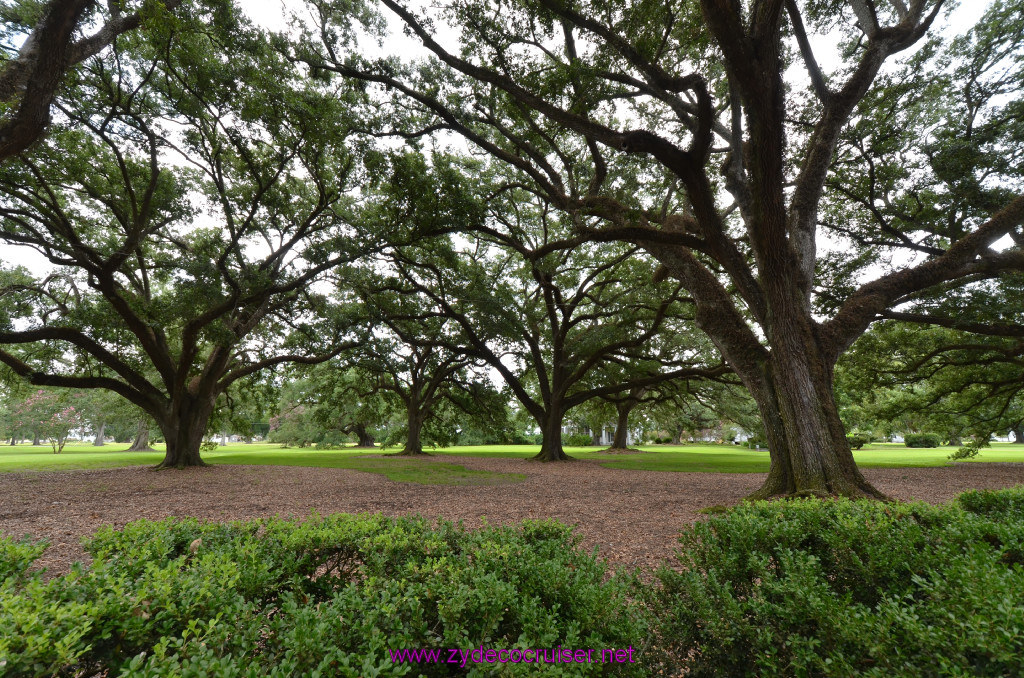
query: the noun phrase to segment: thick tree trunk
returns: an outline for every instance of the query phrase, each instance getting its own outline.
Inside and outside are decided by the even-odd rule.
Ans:
[[[617,416],[616,427],[611,448],[614,449],[626,449],[628,446],[628,421],[630,412],[634,409],[635,403],[628,401],[616,404]]]
[[[32,444],[33,446],[37,446],[41,445],[40,439],[38,434],[37,432],[33,432],[33,440]]]
[[[425,414],[419,411],[418,403],[414,403],[409,404],[408,423],[408,433],[405,446],[398,456],[413,456],[426,455],[422,448],[422,443],[421,439],[422,429],[425,418]]]
[[[142,418],[138,423],[137,432],[134,441],[127,451],[132,452],[144,451],[147,452],[155,451],[149,444],[150,431],[148,421]]]
[[[542,444],[540,452],[531,459],[545,462],[558,461],[568,461],[573,459],[564,452],[562,445],[562,426],[564,414],[560,408],[552,408],[547,412],[544,420],[540,422],[542,433]]]
[[[685,427],[679,426],[676,430],[672,440],[671,444],[677,446],[682,444],[682,437],[685,431]]]
[[[200,449],[213,407],[212,399],[208,402],[200,402],[190,398],[177,404],[172,410],[171,415],[158,422],[165,437],[166,449],[165,459],[155,467],[159,469],[170,468],[178,469],[207,465],[201,458]]]
[[[1018,427],[1010,430],[1011,433],[1013,434],[1015,443],[1019,444],[1024,443],[1024,427]]]
[[[831,367],[808,358],[808,353],[817,353],[812,347],[795,346],[796,332],[775,343],[760,379],[744,378],[758,406],[765,428],[771,459],[769,474],[762,487],[748,498],[754,499],[782,496],[841,496],[885,499],[884,495],[873,487],[861,474],[854,461],[834,397]]]
[[[101,446],[105,445],[105,422],[101,422],[95,436],[93,446]]]
[[[598,446],[601,444],[601,440],[603,432],[601,429],[594,429],[591,433],[591,446]]]
[[[375,447],[375,438],[367,429],[364,424],[357,424],[354,428],[354,432],[358,440],[357,447],[366,447],[370,448]]]

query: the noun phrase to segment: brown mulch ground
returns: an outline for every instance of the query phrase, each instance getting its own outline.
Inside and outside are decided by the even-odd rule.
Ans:
[[[460,458],[457,462],[475,470],[527,473],[524,482],[497,486],[431,486],[392,482],[381,475],[342,469],[224,465],[194,470],[154,472],[145,467],[83,471],[0,473],[0,533],[18,537],[26,534],[49,540],[50,547],[38,563],[52,574],[66,572],[71,562],[86,558],[78,540],[106,523],[121,526],[136,519],[190,516],[211,520],[244,519],[265,516],[305,516],[311,512],[380,512],[390,515],[417,513],[463,521],[473,528],[485,517],[492,524],[549,516],[577,526],[587,548],[598,547],[602,556],[619,565],[651,567],[671,555],[679,529],[699,518],[698,509],[717,504],[733,505],[760,485],[762,474],[722,474],[637,471],[604,468],[592,461],[545,465],[518,459]],[[1024,464],[974,463],[933,468],[865,469],[864,474],[882,491],[896,498],[942,502],[969,488],[997,489],[1024,483]]]

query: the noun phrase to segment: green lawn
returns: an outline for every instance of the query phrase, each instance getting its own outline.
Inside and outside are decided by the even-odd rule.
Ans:
[[[320,451],[309,449],[283,449],[277,444],[234,444],[203,455],[210,464],[246,464],[343,468],[383,474],[395,481],[428,484],[494,484],[520,481],[525,476],[517,473],[499,473],[470,470],[457,463],[461,456],[520,458],[525,459],[537,453],[536,446],[469,446],[436,450],[430,459],[367,456],[366,449]],[[638,470],[735,473],[764,472],[768,467],[768,453],[731,445],[694,444],[681,446],[643,446],[644,454],[607,455],[592,447],[565,448],[570,455],[578,458],[598,460],[606,467]],[[85,444],[67,446],[59,456],[45,446],[0,446],[0,471],[91,469],[156,464],[162,459],[163,452],[141,453],[123,452],[124,445],[110,444],[101,448]],[[863,467],[906,467],[939,466],[950,463],[946,457],[956,448],[910,449],[900,444],[874,444],[854,453],[857,461]],[[969,463],[1024,461],[1024,445],[997,443]]]
[[[306,449],[283,449],[277,444],[235,444],[202,455],[210,464],[268,465],[342,468],[382,474],[394,481],[425,484],[468,485],[492,485],[522,481],[526,474],[489,472],[468,469],[449,460],[412,459],[397,457],[368,457],[365,449],[321,451]],[[157,464],[163,457],[162,445],[154,445],[159,451],[143,453],[123,451],[125,444],[109,444],[100,448],[87,444],[66,446],[62,454],[54,454],[48,446],[0,446],[0,471],[94,469]]]
[[[600,460],[603,466],[636,470],[739,473],[767,472],[769,463],[768,451],[749,450],[741,446],[709,444],[693,444],[680,446],[657,445],[640,447],[646,454],[618,455],[603,454],[596,447],[565,447],[566,452],[575,458]],[[956,448],[911,449],[897,443],[872,444],[854,453],[859,465],[866,468],[879,467],[921,467],[940,466],[952,463],[947,458]],[[438,450],[439,454],[491,457],[515,457],[526,458],[536,453],[538,448],[526,446],[474,446]],[[1024,445],[995,443],[991,448],[984,449],[976,459],[966,463],[999,462],[1024,462]]]

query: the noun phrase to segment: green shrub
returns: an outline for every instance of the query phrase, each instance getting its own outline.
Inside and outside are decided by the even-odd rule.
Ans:
[[[590,446],[592,442],[592,438],[589,434],[570,434],[563,436],[564,445],[571,447],[579,447]]]
[[[664,640],[658,671],[665,675],[710,676],[1004,676],[1024,674],[1024,523],[1024,490],[966,494],[956,506],[897,505],[866,502],[805,500],[745,505],[696,525],[682,535],[676,568],[659,571],[660,585],[647,594],[657,620],[657,635]]]
[[[94,564],[45,583],[37,575],[5,589],[0,601],[0,650],[8,675],[217,676],[346,676],[451,675],[450,666],[393,664],[387,649],[470,647],[639,647],[647,636],[647,618],[635,597],[633,579],[608,573],[604,562],[579,548],[579,539],[571,529],[554,522],[527,521],[518,527],[489,527],[475,532],[444,522],[434,525],[422,519],[337,515],[300,522],[279,520],[210,525],[189,519],[133,523],[121,531],[103,528],[86,545]],[[581,673],[595,676],[608,667],[624,675],[638,675],[643,663],[584,667]],[[504,665],[511,675],[553,675],[547,666]]]
[[[861,449],[864,445],[869,444],[872,440],[872,436],[868,433],[857,431],[848,433],[846,437],[851,448],[857,450]]]
[[[218,443],[212,440],[206,440],[201,443],[200,447],[200,451],[206,453],[216,451],[218,447]]]
[[[1024,521],[1024,487],[1019,487],[1012,490],[1002,490],[998,491],[986,490],[969,490],[959,495],[955,502],[966,511],[978,515],[1001,521]]]
[[[0,592],[4,586],[14,586],[23,582],[32,563],[40,557],[47,545],[45,541],[35,542],[25,539],[18,541],[8,537],[0,535]]]
[[[758,449],[759,446],[762,449],[768,449],[768,445],[766,437],[759,435],[755,435],[747,440],[746,444],[749,449]]]
[[[909,433],[904,436],[904,440],[906,447],[913,448],[934,448],[940,446],[943,439],[941,435],[934,433],[921,433],[917,434]]]

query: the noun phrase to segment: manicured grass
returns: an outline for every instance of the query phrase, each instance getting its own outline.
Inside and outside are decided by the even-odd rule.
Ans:
[[[343,468],[383,474],[395,481],[425,484],[463,484],[480,485],[516,482],[526,476],[517,473],[505,474],[467,469],[456,463],[460,456],[527,459],[538,452],[537,446],[468,446],[434,450],[428,459],[371,456],[373,451],[353,448],[342,450],[284,449],[278,444],[234,444],[203,455],[210,464],[246,464]],[[680,446],[661,445],[642,447],[643,454],[619,455],[604,454],[598,447],[569,447],[565,451],[575,458],[596,460],[608,468],[660,471],[746,473],[768,471],[769,453],[731,445],[693,444]],[[140,453],[123,452],[124,445],[110,444],[102,448],[84,444],[70,445],[58,456],[45,446],[0,446],[0,471],[93,469],[139,465],[154,465],[162,459],[164,452]],[[913,449],[895,443],[869,445],[854,454],[861,467],[918,467],[941,466],[951,463],[947,458],[956,447]],[[966,463],[1002,462],[1024,462],[1024,445],[996,443],[991,448],[983,449],[979,457]]]
[[[424,484],[465,485],[491,485],[518,482],[526,478],[525,474],[478,471],[445,461],[396,457],[367,456],[371,451],[359,449],[320,451],[305,449],[283,449],[277,444],[236,444],[203,454],[203,458],[210,464],[270,465],[341,468],[381,474],[394,481]],[[107,468],[156,464],[164,458],[163,445],[156,445],[157,452],[124,452],[124,444],[110,444],[99,448],[86,444],[66,446],[62,454],[54,454],[49,447],[41,446],[0,447],[0,471],[45,471]]]
[[[429,459],[386,456],[377,456],[365,449],[347,451],[343,450],[318,451],[310,450],[283,449],[274,444],[275,449],[268,451],[244,450],[234,451],[229,447],[226,451],[209,453],[203,457],[213,464],[270,465],[339,468],[382,474],[394,481],[433,485],[493,485],[519,482],[527,476],[519,473],[504,473],[467,469],[461,465]],[[366,456],[368,452],[375,456]]]
[[[659,471],[743,473],[768,472],[769,456],[766,450],[750,450],[742,446],[710,444],[691,444],[679,446],[657,445],[639,447],[645,454],[614,455],[604,454],[598,447],[565,447],[566,453],[576,458],[599,460],[603,466],[610,468]],[[869,445],[854,453],[857,463],[864,468],[883,467],[932,467],[950,464],[948,457],[957,447],[911,449],[900,443],[882,443]],[[492,457],[512,457],[527,458],[536,454],[538,448],[530,446],[474,446],[438,450],[438,454]],[[965,463],[1002,462],[1024,462],[1024,445],[995,443],[989,448],[983,449],[977,458]]]

